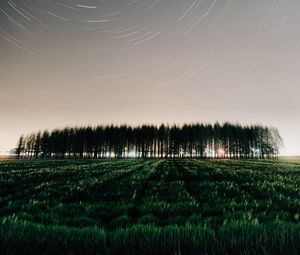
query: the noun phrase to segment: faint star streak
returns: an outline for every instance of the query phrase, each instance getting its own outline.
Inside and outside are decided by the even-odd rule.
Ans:
[[[195,0],[190,6],[178,19],[178,21],[181,21],[187,14],[194,6],[197,2],[202,2],[202,0]]]
[[[217,1],[218,0],[214,0],[214,1],[205,13],[199,17],[197,21],[185,32],[184,31],[183,35],[186,35],[192,31],[202,20],[206,18],[214,7]]]
[[[151,36],[146,38],[146,39],[139,41],[133,44],[136,46],[140,45],[155,37],[156,37],[161,33],[159,32],[156,33]]]
[[[268,11],[260,25],[258,29],[258,31],[261,31],[264,25],[267,21],[272,13],[272,12],[277,4],[280,0],[274,0],[272,5],[271,6],[271,7]]]
[[[65,21],[70,21],[70,19],[63,17],[60,16],[53,13],[49,11],[47,11],[48,14],[58,19]]]
[[[192,70],[190,69],[188,70],[182,74],[162,84],[156,87],[159,88],[163,88],[169,86],[174,83],[180,80],[182,80],[188,77],[192,72]]]
[[[162,84],[162,85],[157,86],[157,88],[162,88],[167,87],[179,81],[189,78],[193,75],[199,73],[203,71],[212,63],[212,59],[209,59],[208,61],[201,66],[198,70],[194,71],[192,71],[192,69],[187,70],[186,72],[172,79],[167,82]]]
[[[120,73],[122,74],[111,75],[95,76],[91,78],[93,79],[106,79],[117,78],[127,76],[130,74],[128,73]]]
[[[32,106],[30,107],[35,106],[31,104],[22,100],[15,98],[6,94],[0,92],[0,96],[4,98],[9,99],[11,101],[22,104],[28,106]]]
[[[103,23],[111,21],[106,19],[102,20],[101,19],[97,20],[87,19],[89,20],[85,20],[85,22],[90,23]]]
[[[33,54],[35,53],[31,50],[27,49],[15,41],[6,36],[3,35],[3,39],[4,38],[13,45],[22,50],[23,50],[28,53]]]
[[[152,8],[155,6],[156,6],[157,2],[158,4],[160,0],[155,0],[152,4],[145,8],[147,10],[148,10]]]
[[[76,5],[77,7],[89,9],[96,9],[97,7],[98,6],[94,6],[80,5]]]
[[[24,14],[19,10],[17,8],[14,2],[10,1],[8,1],[8,4],[16,11],[26,19],[29,21],[31,21],[31,19]]]

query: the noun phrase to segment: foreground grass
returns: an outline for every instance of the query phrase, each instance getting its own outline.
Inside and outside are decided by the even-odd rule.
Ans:
[[[121,228],[111,232],[106,232],[105,230],[93,227],[85,228],[77,228],[57,226],[46,226],[29,222],[17,221],[8,220],[0,225],[1,254],[129,254],[145,255],[150,254],[160,254],[164,255],[175,254],[290,254],[299,254],[300,246],[300,225],[281,223],[279,222],[267,225],[263,224],[259,225],[245,222],[232,222],[224,225],[217,230],[208,229],[197,226],[178,226],[156,227],[152,225],[136,225],[129,228]]]
[[[296,160],[289,161],[285,160],[276,161],[184,160],[65,160],[12,161],[0,163],[0,254],[170,254],[185,254],[189,255],[204,254],[299,254],[300,246],[300,162]]]

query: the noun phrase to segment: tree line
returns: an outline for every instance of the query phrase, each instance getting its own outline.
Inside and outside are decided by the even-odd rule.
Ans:
[[[221,124],[217,123],[213,124],[206,124],[202,123],[178,125],[143,125],[139,126],[117,125],[74,127],[67,127],[50,131],[46,130],[36,132],[20,137],[16,150],[18,158],[230,158],[237,159],[260,158],[276,158],[283,143],[279,132],[277,128],[258,125],[244,125],[227,123]]]

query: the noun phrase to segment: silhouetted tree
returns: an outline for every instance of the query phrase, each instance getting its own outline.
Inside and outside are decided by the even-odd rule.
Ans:
[[[20,159],[21,155],[21,154],[24,150],[24,138],[22,134],[21,137],[19,139],[18,144],[16,150],[17,158]]]

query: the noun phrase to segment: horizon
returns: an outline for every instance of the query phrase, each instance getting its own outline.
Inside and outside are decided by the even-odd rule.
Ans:
[[[169,0],[79,1],[50,1],[44,0],[36,3],[12,0],[0,2],[0,113],[1,117],[0,136],[0,154],[15,148],[20,135],[40,130],[51,130],[57,127],[95,125],[103,123],[126,123],[130,125],[170,123],[240,123],[245,126],[257,123],[278,128],[285,145],[280,154],[284,156],[300,156],[300,134],[299,102],[300,33],[298,27],[300,20],[300,3],[295,1],[279,1],[191,0],[187,1]]]

